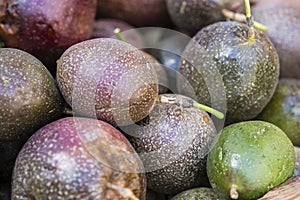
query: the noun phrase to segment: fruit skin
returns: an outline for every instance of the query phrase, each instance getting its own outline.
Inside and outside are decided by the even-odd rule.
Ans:
[[[0,48],[0,102],[1,106],[0,119],[0,158],[1,162],[0,171],[0,180],[10,180],[14,163],[19,151],[25,142],[33,133],[46,124],[55,120],[62,116],[64,108],[64,101],[56,85],[55,81],[46,68],[40,61],[31,55],[23,51],[10,48]]]
[[[236,1],[230,0],[196,0],[198,1],[190,0],[166,0],[168,12],[174,24],[181,30],[193,35],[206,26],[214,23],[220,21],[225,21],[226,17],[223,15],[222,10],[224,8],[231,10],[236,10],[243,5],[243,0],[234,0]]]
[[[136,124],[121,128],[129,135],[129,140],[135,149],[141,156],[146,171],[147,183],[147,187],[157,192],[167,194],[175,194],[189,188],[199,186],[209,186],[206,173],[206,158],[211,144],[216,135],[216,130],[212,120],[206,112],[193,107],[184,107],[181,105],[174,105],[167,103],[156,103],[149,116]],[[179,95],[171,94],[159,95],[161,96],[175,97],[183,101],[190,98]]]
[[[283,1],[281,0],[263,1],[254,6],[252,10],[253,16],[256,20],[262,23],[268,27],[266,33],[274,45],[277,50],[279,56],[280,64],[280,77],[300,78],[300,69],[299,71],[300,61],[299,59],[300,55],[300,41],[296,39],[300,33],[300,26],[299,22],[300,18],[300,1],[288,0]]]
[[[129,44],[116,39],[106,38],[98,38],[85,41],[72,46],[65,52],[58,61],[57,74],[57,79],[59,87],[66,101],[78,115],[87,117],[100,119],[115,125],[127,125],[146,117],[153,107],[158,91],[157,78],[154,67],[148,64],[146,59],[141,51]]]
[[[3,14],[3,15],[0,21],[0,39],[4,42],[7,47],[18,48],[26,51],[33,55],[43,62],[52,74],[55,75],[56,61],[63,52],[70,46],[83,40],[87,39],[92,28],[92,24],[96,13],[96,0],[88,0],[84,1],[78,0],[5,0],[0,2],[0,15]]]
[[[249,39],[249,27],[245,25],[234,22],[218,22],[204,28],[196,34],[188,45],[183,53],[184,59],[182,59],[179,68],[179,72],[186,78],[187,82],[177,84],[182,87],[179,91],[180,93],[185,92],[185,88],[189,82],[194,90],[198,101],[207,105],[211,105],[211,98],[217,97],[211,97],[210,92],[212,91],[219,96],[215,103],[214,107],[219,110],[223,111],[222,100],[226,98],[227,103],[226,120],[226,124],[252,119],[256,117],[268,103],[273,95],[277,85],[279,77],[279,62],[277,53],[273,45],[263,32],[254,30],[254,40]],[[225,92],[222,92],[223,84]],[[208,86],[206,83],[212,82]]]
[[[47,125],[39,130],[29,139],[20,152],[16,162],[12,179],[12,200],[23,199],[82,199],[123,199],[120,193],[110,187],[109,184],[124,188],[130,189],[138,199],[145,200],[145,195],[146,189],[144,173],[133,173],[143,171],[142,163],[134,150],[126,138],[116,129],[104,122],[95,119],[67,117],[56,121]]]
[[[300,87],[300,80],[291,78],[284,78],[280,79],[276,90],[271,100],[265,108],[260,114],[257,118],[272,123],[280,128],[285,132],[295,146],[300,146]]]
[[[267,122],[259,121],[248,121],[238,123],[225,127],[218,137],[208,156],[207,165],[207,171],[210,182],[213,188],[220,192],[225,198],[229,198],[230,191],[231,187],[236,186],[239,195],[239,199],[256,199],[275,187],[279,185],[292,176],[295,165],[295,152],[292,143],[283,131],[274,125]]]
[[[10,48],[0,48],[0,73],[1,77],[0,84],[0,98],[1,110],[0,115],[1,119],[0,134],[0,140],[27,140],[30,135],[46,124],[59,118],[62,114],[64,107],[64,101],[57,87],[54,79],[44,65],[37,59],[31,55],[21,50]]]
[[[161,26],[168,26],[170,23],[170,19],[165,4],[165,0],[133,0],[129,1],[119,0],[97,0],[97,14],[98,18],[113,18],[123,20],[132,25],[137,27],[154,26],[154,27]]]
[[[211,188],[201,187],[203,188],[197,188],[189,189],[178,194],[170,199],[171,200],[186,200],[190,199],[201,200],[218,200],[219,198],[219,197],[215,191]]]

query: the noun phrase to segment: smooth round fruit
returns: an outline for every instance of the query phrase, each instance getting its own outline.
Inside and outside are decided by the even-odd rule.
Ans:
[[[121,128],[129,135],[129,140],[142,159],[146,171],[147,183],[147,187],[160,193],[169,194],[175,194],[191,187],[204,186],[209,186],[206,173],[206,157],[213,141],[216,135],[216,130],[213,122],[206,112],[194,107],[185,107],[185,105],[179,105],[164,102],[160,103],[156,103],[149,116],[136,124]],[[180,103],[191,100],[190,98],[179,95],[171,94],[163,94],[158,98],[171,98],[176,97]]]
[[[71,199],[75,200],[90,199],[127,199],[131,198],[145,200],[146,188],[142,162],[126,138],[116,129],[107,123],[95,119],[83,118],[74,118],[71,117],[58,120],[45,126],[39,130],[29,139],[20,152],[17,158],[12,179],[12,199]]]
[[[96,11],[96,0],[71,0],[5,0],[0,2],[0,40],[3,40],[6,46],[21,49],[33,55],[43,62],[43,63],[53,75],[55,75],[56,67],[56,61],[65,50],[70,46],[74,44],[87,39],[91,30]]]
[[[179,83],[180,88],[179,92],[184,94],[185,88],[191,85],[194,90],[197,97],[197,101],[207,105],[211,105],[211,99],[214,99],[214,107],[219,110],[223,110],[223,101],[226,97],[227,104],[226,119],[226,124],[252,119],[256,117],[260,113],[270,100],[276,88],[279,77],[279,62],[277,53],[273,45],[264,33],[253,29],[253,36],[249,27],[245,25],[234,22],[218,22],[204,28],[196,34],[188,45],[183,53],[184,60],[182,58],[179,68],[179,72],[188,80],[184,83]]]
[[[295,146],[300,146],[300,80],[288,78],[283,78],[285,79],[280,79],[276,90],[271,100],[265,108],[257,118],[274,124],[280,128],[285,132]]]
[[[283,131],[274,125],[267,122],[259,121],[248,121],[238,123],[225,127],[218,137],[213,147],[208,155],[207,166],[207,171],[210,182],[213,188],[217,190],[223,198],[242,199],[256,199],[275,187],[282,183],[293,175],[295,164],[295,152],[292,143]]]
[[[147,61],[142,52],[126,42],[109,38],[98,38],[85,41],[72,46],[65,52],[58,61],[57,72],[57,79],[59,87],[68,104],[72,107],[77,115],[100,119],[115,125],[126,125],[131,124],[147,116],[154,105],[158,92],[157,78],[154,67]]]

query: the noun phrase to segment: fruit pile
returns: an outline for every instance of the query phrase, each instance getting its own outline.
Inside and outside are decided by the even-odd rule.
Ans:
[[[300,181],[300,42],[297,38],[300,33],[300,0],[123,0],[1,0],[0,5],[0,104],[0,200],[89,199],[102,200],[181,200],[198,199],[212,200],[235,199],[300,199],[299,187]]]

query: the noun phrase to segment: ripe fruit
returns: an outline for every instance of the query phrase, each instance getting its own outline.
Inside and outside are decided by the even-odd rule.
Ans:
[[[284,79],[280,79],[276,90],[271,100],[265,108],[260,114],[257,118],[272,123],[280,128],[285,132],[295,146],[300,146],[300,80],[296,79],[286,78]]]
[[[59,118],[62,114],[63,108],[63,100],[56,85],[55,81],[43,64],[37,59],[24,51],[11,48],[0,48],[0,73],[1,77],[0,82],[0,104],[2,105],[0,115],[1,119],[0,134],[0,140],[11,140],[20,139],[25,140],[38,129],[44,125]]]
[[[266,33],[274,45],[278,53],[279,58],[280,62],[280,76],[283,77],[300,78],[300,69],[299,71],[300,61],[299,59],[300,55],[300,42],[297,38],[300,33],[300,26],[299,22],[300,18],[300,2],[296,0],[271,0],[267,1],[258,1],[257,5],[253,9],[253,14],[254,18],[268,27]]]
[[[142,163],[134,150],[126,138],[116,129],[104,122],[95,119],[81,118],[70,118],[61,119],[45,126],[38,131],[29,139],[20,152],[16,162],[12,179],[12,199],[72,199],[76,200],[87,199],[138,199],[145,200],[146,186]]]
[[[1,160],[0,171],[0,180],[10,180],[12,169],[19,150],[28,138],[37,130],[46,124],[55,120],[61,117],[64,109],[64,102],[56,85],[55,81],[46,68],[40,61],[31,55],[23,51],[10,48],[0,48],[0,102],[1,106],[0,119],[0,156]]]
[[[153,107],[156,98],[158,94],[157,77],[154,69],[147,61],[141,51],[129,44],[115,39],[107,38],[98,38],[85,41],[77,44],[69,48],[61,57],[58,61],[57,74],[57,78],[58,84],[63,95],[67,102],[78,115],[101,119],[114,125],[126,125],[142,119],[147,115]]]
[[[208,155],[207,166],[207,173],[212,187],[218,191],[224,198],[241,199],[256,199],[264,194],[268,191],[282,183],[292,176],[295,165],[295,152],[292,143],[283,131],[274,125],[267,122],[259,121],[250,121],[233,124],[224,128],[217,139]]]
[[[160,193],[171,194],[175,194],[189,188],[199,186],[207,186],[208,184],[206,173],[206,156],[213,141],[216,135],[216,130],[214,125],[208,114],[204,111],[194,107],[188,102],[195,102],[191,99],[180,95],[170,94],[159,95],[160,100],[169,99],[183,104],[173,104],[167,101],[163,101],[160,103],[156,103],[149,116],[136,124],[121,128],[130,136],[129,140],[142,159],[146,171],[147,183],[147,187]]]
[[[226,123],[231,123],[251,119],[258,115],[270,100],[276,88],[279,76],[279,64],[277,52],[274,47],[265,34],[248,26],[234,22],[218,22],[204,28],[195,35],[192,40],[187,46],[183,54],[185,58],[180,62],[179,71],[193,88],[197,96],[197,100],[207,105],[211,105],[211,98],[216,99],[216,108],[222,111],[222,95],[226,95],[227,104]],[[180,83],[181,91],[184,92],[186,83]],[[218,95],[218,98],[210,96],[212,92]],[[226,94],[219,92],[223,87]]]
[[[89,36],[96,11],[96,0],[87,0],[85,1],[77,0],[5,0],[0,2],[0,39],[4,42],[6,46],[24,50],[41,60],[53,75],[55,74],[56,65],[56,61],[63,52],[70,46],[85,39]]]

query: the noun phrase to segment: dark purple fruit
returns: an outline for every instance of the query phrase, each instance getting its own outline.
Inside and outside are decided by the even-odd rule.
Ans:
[[[44,125],[61,117],[64,109],[64,102],[57,87],[54,79],[44,65],[37,59],[24,51],[10,48],[0,48],[0,103],[1,107],[0,118],[0,155],[1,159],[0,172],[0,179],[6,179],[10,178],[13,165],[18,152],[27,139],[36,131]]]
[[[68,103],[78,115],[101,119],[114,125],[124,125],[131,124],[147,116],[154,105],[158,93],[157,78],[154,67],[150,65],[144,56],[143,52],[129,44],[116,39],[106,38],[93,39],[79,43],[69,48],[58,61],[57,78],[59,86],[64,97]]]
[[[196,0],[198,1],[192,0],[166,0],[167,4],[167,9],[171,18],[173,22],[180,30],[185,31],[192,35],[193,35],[201,29],[206,26],[213,23],[220,21],[224,21],[227,19],[224,15],[222,10],[225,9],[235,11],[240,9],[244,5],[242,0]]]
[[[85,39],[89,36],[96,11],[96,0],[87,0],[83,1],[79,0],[5,0],[0,2],[0,39],[4,42],[7,47],[12,47],[24,50],[30,53],[42,61],[52,74],[55,74],[56,61],[63,52],[70,46]]]
[[[267,35],[273,43],[278,53],[279,58],[280,62],[280,77],[300,78],[300,40],[296,39],[300,34],[300,23],[299,25],[300,17],[300,0],[278,0],[266,1],[266,0],[261,3],[258,3],[253,9],[253,15],[256,20],[262,23],[268,27],[268,29],[266,32]]]
[[[147,26],[165,26],[170,24],[170,20],[168,14],[165,2],[165,0],[132,0],[128,1],[122,0],[98,0],[97,12],[99,16],[104,17],[114,18],[126,21],[128,23],[134,26],[140,27]]]
[[[134,27],[130,25],[124,21],[115,19],[107,19],[109,18],[103,19],[102,18],[94,21],[93,25],[93,29],[91,34],[89,38],[91,39],[98,38],[116,38],[115,34],[114,32],[116,28],[119,28],[127,42],[137,47],[141,47],[144,45],[142,37],[137,31],[133,31]],[[130,33],[126,31],[131,30]]]
[[[213,122],[206,112],[193,107],[186,107],[184,103],[181,105],[165,103],[157,103],[149,116],[136,124],[128,126],[123,129],[129,135],[129,140],[142,159],[146,171],[147,183],[148,188],[160,193],[169,194],[175,194],[189,188],[199,186],[209,186],[206,174],[206,157],[213,141],[216,135],[216,130]],[[170,94],[159,95],[159,99],[170,98],[176,98],[178,102],[189,102],[192,99],[180,95]]]
[[[16,162],[12,179],[12,199],[71,199],[75,200],[88,199],[138,199],[145,200],[146,191],[145,178],[141,161],[128,141],[117,129],[106,123],[95,119],[81,118],[70,118],[61,119],[45,126],[35,133],[24,146],[20,152]]]
[[[218,22],[204,28],[195,35],[192,40],[187,46],[183,54],[187,58],[183,58],[179,67],[179,72],[186,78],[187,82],[179,85],[184,93],[185,88],[184,84],[190,84],[194,90],[198,101],[211,106],[211,99],[215,99],[214,105],[217,109],[222,110],[223,103],[223,99],[226,99],[227,110],[226,115],[226,124],[255,118],[260,113],[270,100],[275,91],[278,82],[279,74],[279,62],[277,53],[273,45],[263,32],[253,29],[246,25],[235,22]]]

